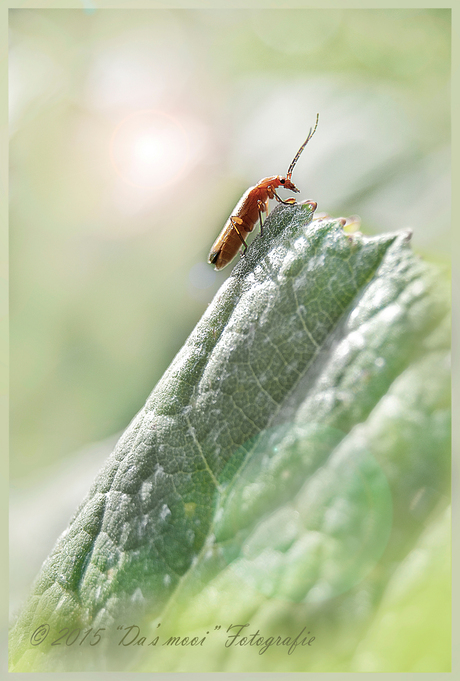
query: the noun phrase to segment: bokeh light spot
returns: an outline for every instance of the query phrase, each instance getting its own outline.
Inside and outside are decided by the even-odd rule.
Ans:
[[[210,288],[214,284],[216,277],[215,271],[208,265],[202,262],[200,262],[192,266],[189,272],[189,282],[194,288],[203,290]]]
[[[141,110],[129,115],[116,127],[112,136],[110,147],[110,157],[117,173],[128,185],[139,187],[162,187],[175,182],[186,169],[189,163],[190,151],[190,144],[186,131],[178,120],[162,112],[153,110]]]

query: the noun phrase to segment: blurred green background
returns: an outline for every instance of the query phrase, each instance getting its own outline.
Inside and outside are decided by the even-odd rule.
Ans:
[[[424,257],[444,261],[449,253],[450,193],[450,10],[101,10],[91,7],[81,10],[34,9],[10,10],[10,52],[11,452],[12,498],[30,519],[39,502],[30,494],[35,484],[52,500],[57,484],[46,487],[50,466],[55,480],[73,452],[108,437],[107,445],[82,452],[79,466],[90,479],[113,443],[113,434],[123,429],[141,406],[230,270],[217,274],[205,263],[209,248],[242,192],[264,176],[283,173],[320,112],[319,128],[296,166],[293,179],[302,192],[299,199],[315,199],[319,210],[335,215],[359,214],[366,234],[413,227],[413,247]],[[59,493],[74,502],[89,483],[78,484],[74,472],[60,478]],[[24,546],[22,515],[12,515],[17,546]],[[36,538],[44,557],[50,548]]]

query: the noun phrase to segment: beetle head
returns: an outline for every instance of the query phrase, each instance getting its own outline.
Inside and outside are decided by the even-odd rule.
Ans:
[[[279,186],[289,190],[296,193],[300,192],[300,190],[294,185],[290,179],[290,178],[278,176],[278,178]]]

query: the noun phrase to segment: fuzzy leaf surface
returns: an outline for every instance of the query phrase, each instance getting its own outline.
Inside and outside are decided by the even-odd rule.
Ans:
[[[371,237],[345,234],[339,220],[313,220],[309,204],[275,208],[265,224],[263,239],[257,239],[242,258],[141,410],[131,423],[40,572],[30,598],[11,632],[11,671],[137,670],[142,671],[352,671],[352,657],[379,604],[395,564],[403,560],[427,523],[446,506],[449,476],[448,298],[439,272],[412,254],[407,232]],[[260,629],[260,636],[294,637],[305,626],[315,639],[288,655],[285,647],[227,646],[229,625],[250,623],[246,634]],[[50,646],[60,628],[91,630],[102,630],[98,645]],[[138,645],[118,645],[126,626],[139,625]],[[45,622],[51,632],[40,645],[31,645],[31,635]],[[170,636],[206,639],[202,644],[163,644]],[[161,630],[158,646],[147,646]]]

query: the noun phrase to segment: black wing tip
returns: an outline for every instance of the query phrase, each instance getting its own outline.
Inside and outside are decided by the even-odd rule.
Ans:
[[[208,260],[208,264],[215,264],[217,261],[220,253],[220,249],[219,251],[212,251],[209,253]]]

